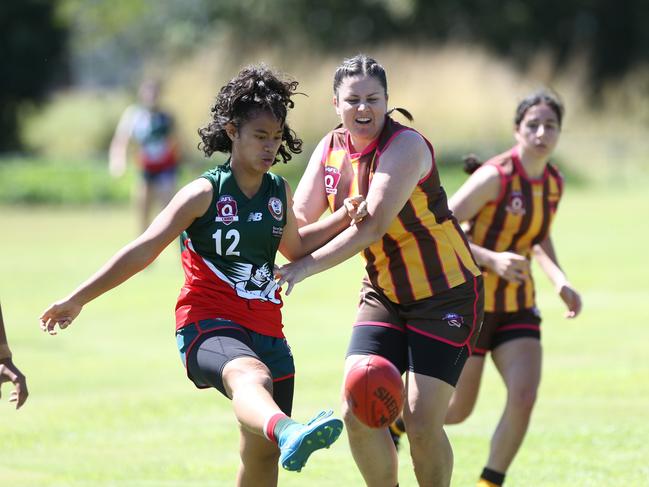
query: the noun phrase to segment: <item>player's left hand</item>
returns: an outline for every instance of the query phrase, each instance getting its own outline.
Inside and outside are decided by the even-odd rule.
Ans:
[[[277,279],[277,283],[280,288],[284,284],[288,284],[285,294],[287,296],[291,293],[293,286],[306,278],[310,275],[307,268],[307,261],[310,257],[308,256],[275,269],[275,278]]]
[[[579,294],[570,284],[566,283],[561,286],[559,290],[559,295],[566,305],[568,309],[564,316],[570,319],[575,318],[581,312],[582,306],[582,302],[581,298]]]
[[[26,378],[22,373],[13,363],[11,358],[0,360],[0,386],[5,382],[12,382],[14,385],[14,389],[10,395],[9,402],[16,402],[16,409],[19,409],[25,402],[28,396],[28,392]]]

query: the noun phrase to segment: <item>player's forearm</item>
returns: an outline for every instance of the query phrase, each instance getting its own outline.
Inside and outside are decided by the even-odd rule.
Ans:
[[[311,256],[304,257],[308,264],[308,274],[311,275],[321,272],[343,262],[366,248],[381,237],[385,232],[372,222],[372,219],[367,217],[361,222],[353,226],[349,226],[326,244],[313,252]]]
[[[338,234],[348,227],[351,221],[345,208],[341,207],[326,218],[304,226],[299,228],[298,232],[301,239],[303,255],[306,255],[325,244]]]
[[[486,268],[493,269],[494,265],[494,252],[486,248],[473,243],[469,242],[470,249],[478,265]]]
[[[4,324],[1,306],[0,308],[0,360],[11,359],[12,355],[9,347],[4,327]]]
[[[80,305],[84,305],[113,288],[119,285],[149,265],[157,256],[159,252],[155,252],[146,244],[136,244],[137,241],[128,245],[122,249],[116,254],[100,269],[91,277],[77,288],[68,298]]]
[[[569,283],[566,275],[559,265],[552,245],[546,245],[538,245],[533,248],[533,254],[536,261],[552,283],[556,290],[558,291],[565,285]]]

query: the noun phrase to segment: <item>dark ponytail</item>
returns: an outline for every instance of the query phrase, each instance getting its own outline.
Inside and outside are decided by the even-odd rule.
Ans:
[[[413,122],[414,118],[411,113],[407,110],[403,108],[399,107],[395,107],[393,108],[388,110],[387,113],[388,117],[392,112],[396,111],[398,112],[405,117],[408,121]]]
[[[475,154],[471,153],[463,157],[464,169],[467,174],[472,174],[481,167],[483,163]]]

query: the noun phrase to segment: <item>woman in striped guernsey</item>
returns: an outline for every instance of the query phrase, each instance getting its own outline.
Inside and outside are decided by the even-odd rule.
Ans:
[[[391,361],[402,373],[407,371],[407,397],[404,409],[416,477],[421,485],[449,485],[452,468],[452,449],[443,429],[443,422],[451,395],[482,320],[482,279],[463,233],[448,208],[444,191],[440,184],[431,144],[418,132],[393,120],[387,110],[387,84],[385,70],[374,60],[362,54],[343,62],[334,75],[334,104],[342,124],[323,138],[313,154],[295,195],[294,210],[300,226],[316,221],[326,209],[336,211],[347,197],[360,194],[366,198],[367,215],[360,223],[347,229],[311,255],[281,268],[279,284],[288,283],[287,295],[292,286],[304,278],[333,266],[360,252],[365,261],[367,275],[363,281],[359,306],[345,365],[346,372],[363,355],[380,355]],[[373,486],[393,486],[397,484],[398,458],[387,428],[371,429],[357,421],[343,400],[343,410],[353,456],[367,484]]]
[[[447,424],[459,423],[468,417],[476,402],[486,353],[490,351],[493,360],[505,383],[508,393],[506,407],[492,439],[489,457],[478,486],[502,485],[505,473],[524,439],[541,376],[540,316],[535,306],[534,284],[530,272],[530,259],[533,254],[567,306],[566,318],[574,318],[581,310],[581,299],[558,264],[550,236],[550,229],[563,189],[563,180],[556,167],[548,162],[559,138],[564,107],[556,97],[546,92],[536,92],[524,99],[518,106],[515,117],[514,134],[517,143],[515,147],[491,159],[481,166],[475,160],[467,159],[467,170],[473,174],[450,200],[449,205],[459,222],[467,222],[472,251],[483,271],[485,282],[485,320],[472,356],[468,359],[451,402],[446,420]]]

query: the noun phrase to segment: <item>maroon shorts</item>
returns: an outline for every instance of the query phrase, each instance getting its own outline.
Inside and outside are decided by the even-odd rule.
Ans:
[[[483,325],[476,343],[473,348],[473,354],[480,356],[484,356],[489,351],[493,350],[498,346],[509,341],[520,338],[533,338],[540,339],[540,331],[541,317],[537,308],[531,308],[513,312],[485,312]]]
[[[347,355],[360,355],[375,354],[388,358],[403,374],[406,370],[440,379],[454,386],[471,351],[482,322],[483,312],[483,284],[481,276],[432,297],[409,303],[398,304],[391,301],[380,291],[364,280],[356,319]]]

